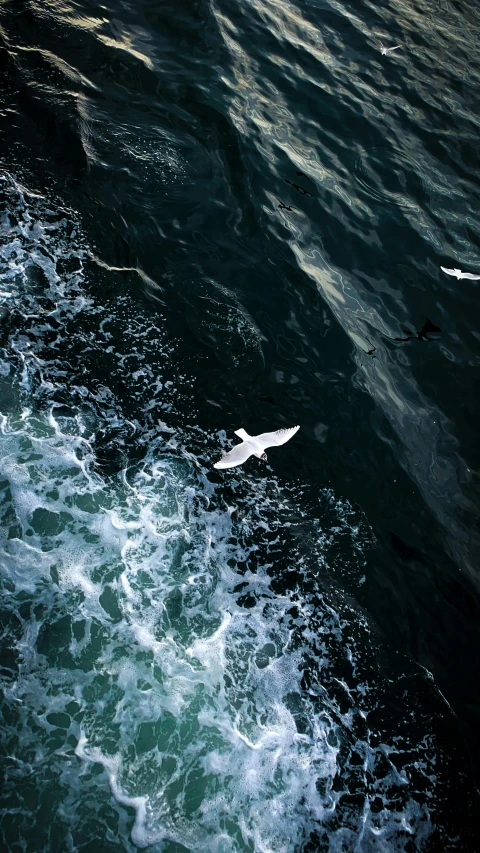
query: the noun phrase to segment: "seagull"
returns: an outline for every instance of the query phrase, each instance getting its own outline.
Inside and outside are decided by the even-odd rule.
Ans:
[[[394,47],[387,48],[382,45],[381,46],[381,53],[382,55],[386,55],[400,48],[403,45],[399,45]]]
[[[233,432],[242,439],[242,443],[237,445],[223,456],[213,467],[219,469],[231,468],[243,464],[252,454],[266,462],[267,457],[264,451],[268,447],[281,445],[285,443],[299,430],[300,426],[298,425],[291,428],[283,428],[273,432],[268,432],[255,436],[251,436],[243,429],[239,429]]]
[[[458,280],[463,279],[480,280],[480,275],[475,274],[462,272],[461,270],[456,268],[454,269],[449,269],[441,266],[442,271],[449,275],[456,277]]]

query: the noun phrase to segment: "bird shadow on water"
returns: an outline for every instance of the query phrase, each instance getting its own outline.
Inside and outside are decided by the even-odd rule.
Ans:
[[[430,319],[427,318],[420,330],[416,331],[412,331],[406,328],[402,329],[405,337],[399,337],[387,338],[390,340],[400,343],[411,342],[409,341],[417,340],[423,342],[434,342],[440,339],[437,337],[428,337],[432,334],[438,335],[442,332],[441,328],[433,323]],[[374,346],[369,339],[366,339],[370,345],[370,349],[365,351],[365,355],[377,357],[373,355],[377,350],[377,347]]]
[[[418,340],[424,342],[432,342],[438,340],[438,338],[432,338],[427,336],[430,334],[441,334],[442,329],[434,324],[434,323],[426,317],[426,321],[420,330],[416,332],[413,332],[408,329],[404,329],[402,330],[407,337],[396,337],[392,339],[398,342],[406,342],[412,340]]]

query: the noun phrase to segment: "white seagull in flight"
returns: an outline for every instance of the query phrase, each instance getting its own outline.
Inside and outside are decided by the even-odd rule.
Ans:
[[[399,45],[394,47],[387,48],[382,45],[381,46],[381,53],[382,55],[386,55],[400,48],[403,45]]]
[[[455,268],[456,269],[449,269],[442,266],[441,265],[441,269],[447,274],[456,277],[458,280],[463,279],[480,280],[480,275],[475,274],[463,272],[459,269]]]
[[[213,467],[219,469],[231,468],[243,464],[252,454],[267,462],[267,457],[264,451],[268,447],[281,445],[285,443],[299,430],[300,426],[289,428],[283,428],[276,431],[260,434],[256,436],[251,436],[243,429],[236,430],[235,434],[244,440],[223,456]]]

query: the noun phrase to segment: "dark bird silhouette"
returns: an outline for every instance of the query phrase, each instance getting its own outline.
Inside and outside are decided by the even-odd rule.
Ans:
[[[413,332],[408,329],[404,329],[402,330],[407,337],[402,338],[398,337],[392,339],[399,342],[403,342],[415,339],[422,341],[433,341],[438,339],[428,337],[428,334],[442,332],[441,328],[432,323],[433,322],[426,317],[426,321],[420,330],[416,332]]]
[[[427,337],[428,333],[441,333],[441,328],[432,323],[427,317],[426,322],[422,328],[417,334],[419,340],[437,340],[433,339]]]
[[[313,197],[311,193],[307,190],[299,185],[293,183],[287,179],[284,179],[286,183],[290,184],[292,186],[299,192],[303,195],[311,197]]]

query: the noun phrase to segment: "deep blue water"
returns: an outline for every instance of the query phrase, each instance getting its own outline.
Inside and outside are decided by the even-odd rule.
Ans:
[[[167,0],[1,0],[0,5],[1,80],[0,411],[0,640],[2,795],[0,803],[1,848],[14,853],[148,851],[152,853],[360,853],[480,850],[478,820],[480,685],[480,549],[479,452],[480,282],[444,275],[441,265],[480,274],[479,3],[429,1],[343,4],[334,0]],[[211,467],[241,426],[254,433],[297,424],[302,428],[286,446],[225,473]],[[380,46],[401,48],[385,57]]]

